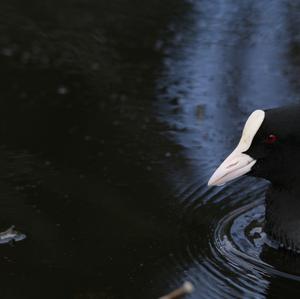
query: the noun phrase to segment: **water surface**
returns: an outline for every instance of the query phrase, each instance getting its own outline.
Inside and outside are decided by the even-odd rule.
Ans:
[[[171,1],[90,1],[1,1],[0,40],[0,138],[0,231],[5,231],[13,225],[26,239],[0,244],[0,298],[156,298],[176,288],[187,280],[193,283],[196,291],[186,298],[292,298],[299,295],[299,258],[271,244],[263,231],[264,215],[264,192],[267,182],[247,177],[221,188],[207,188],[207,180],[215,168],[236,144],[244,121],[252,110],[279,106],[299,101],[299,7],[292,1],[223,1],[219,0]]]

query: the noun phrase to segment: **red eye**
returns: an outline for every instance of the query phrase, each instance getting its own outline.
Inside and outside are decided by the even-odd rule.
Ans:
[[[267,136],[265,142],[268,144],[272,144],[276,142],[278,138],[277,137],[276,135],[272,134],[271,134]]]

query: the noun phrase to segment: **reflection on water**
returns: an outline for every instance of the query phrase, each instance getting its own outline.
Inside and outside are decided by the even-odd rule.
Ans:
[[[167,47],[163,73],[158,83],[158,91],[160,95],[160,120],[167,123],[170,127],[167,135],[183,146],[186,158],[189,163],[188,170],[176,178],[178,202],[183,206],[185,223],[192,225],[192,233],[187,232],[187,244],[185,249],[172,259],[171,263],[176,269],[177,275],[170,275],[171,285],[178,285],[179,281],[190,280],[196,285],[196,291],[188,298],[280,298],[285,293],[298,294],[297,290],[289,287],[300,281],[299,270],[295,272],[295,256],[291,259],[285,258],[285,262],[277,262],[287,253],[280,253],[274,249],[278,245],[269,240],[263,231],[264,213],[264,192],[267,183],[261,181],[246,179],[221,188],[207,188],[205,182],[215,168],[235,145],[246,117],[255,109],[263,109],[296,102],[299,97],[298,90],[299,82],[294,76],[299,66],[291,56],[290,45],[298,41],[298,34],[292,35],[298,23],[295,18],[294,6],[289,1],[273,3],[266,1],[200,1],[193,1],[193,8],[180,24],[173,24],[171,28],[176,32],[173,42]],[[207,241],[209,247],[202,245]]]

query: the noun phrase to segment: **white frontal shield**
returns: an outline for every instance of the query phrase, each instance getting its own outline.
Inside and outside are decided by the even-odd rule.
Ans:
[[[254,138],[262,123],[265,117],[265,112],[262,110],[255,110],[249,117],[245,124],[239,144],[237,146],[234,150],[224,161],[217,169],[211,177],[208,183],[209,186],[219,186],[225,184],[225,183],[241,176],[245,174],[250,171],[252,167],[256,162],[253,158],[246,154],[244,154],[250,147]]]

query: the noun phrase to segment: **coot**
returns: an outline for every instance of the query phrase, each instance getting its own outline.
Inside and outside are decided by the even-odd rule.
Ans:
[[[288,106],[286,107],[264,110],[257,110],[252,113],[247,120],[243,130],[242,136],[238,145],[234,150],[215,171],[208,183],[209,186],[218,186],[246,174],[264,178],[270,181],[271,183],[266,195],[266,230],[269,235],[280,242],[284,247],[299,252],[300,248],[300,106]]]

